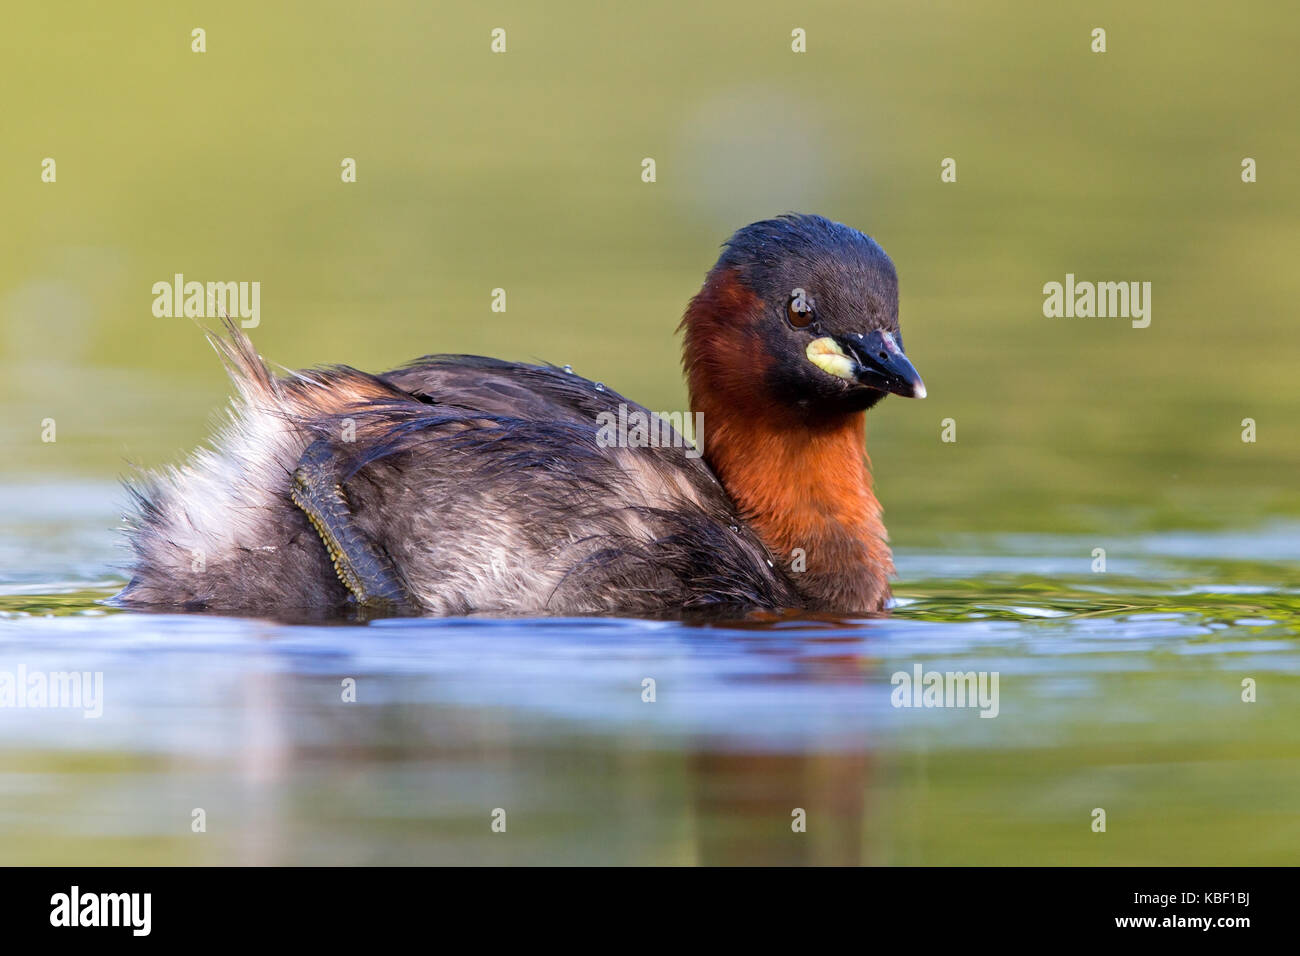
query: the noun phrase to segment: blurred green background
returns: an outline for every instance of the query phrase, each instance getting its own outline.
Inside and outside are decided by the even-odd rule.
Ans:
[[[1289,3],[1119,3],[496,3],[482,10],[427,3],[46,3],[10,8],[1,35],[0,443],[5,451],[0,542],[0,660],[108,671],[112,706],[98,731],[36,711],[1,720],[0,860],[8,862],[512,862],[1291,863],[1299,846],[1295,679],[1298,360],[1300,9]],[[229,385],[194,321],[151,314],[155,281],[260,281],[259,350],[289,368],[338,361],[377,371],[429,352],[471,352],[565,364],[657,410],[684,407],[675,325],[724,241],[740,225],[790,210],[819,212],[876,236],[899,267],[905,342],[930,391],[923,403],[891,399],[869,414],[869,445],[904,579],[893,619],[843,631],[701,632],[641,625],[427,623],[425,630],[275,628],[265,622],[111,614],[96,604],[121,582],[108,557],[116,475],[177,460],[205,438]],[[889,673],[916,662],[1005,672],[1005,717],[887,710]],[[1044,318],[1042,286],[1073,272],[1080,280],[1152,282],[1152,321]],[[501,801],[520,808],[517,842],[492,844],[485,813]],[[368,673],[361,714],[337,708],[338,677]],[[817,822],[804,844],[787,840],[790,806],[810,806]],[[668,674],[660,710],[641,705],[644,674]],[[213,810],[213,834],[196,843],[188,815],[199,804]],[[1101,839],[1087,825],[1095,805],[1114,813],[1114,835]],[[1112,548],[1113,575],[1090,573],[1094,545]],[[1239,700],[1244,676],[1260,680],[1259,704]],[[492,28],[507,29],[507,53],[489,52]],[[1241,182],[1242,158],[1258,161],[1258,183]],[[358,182],[340,182],[343,158],[357,159]],[[1090,52],[1093,28],[1107,29],[1107,53]],[[957,183],[939,181],[944,157],[957,160]],[[807,53],[790,52],[793,28],[807,30]],[[40,182],[43,158],[57,160],[57,183]],[[642,158],[657,160],[657,183],[641,182]],[[1258,442],[1241,442],[1241,419],[1257,421]],[[190,52],[193,28],[206,29],[207,53]],[[495,287],[507,289],[507,313],[490,311]],[[41,442],[43,419],[56,419],[58,442]],[[943,420],[956,420],[957,443],[940,441]]]
[[[265,356],[290,368],[338,361],[378,371],[430,351],[461,351],[566,364],[658,410],[684,407],[675,324],[723,241],[738,225],[790,210],[821,212],[876,236],[900,269],[905,342],[931,391],[925,402],[888,401],[869,417],[869,443],[895,543],[923,546],[962,531],[1093,532],[1230,525],[1300,512],[1294,489],[1300,426],[1294,305],[1300,290],[1297,184],[1300,10],[1283,3],[1024,3],[712,4],[499,3],[477,11],[424,3],[39,4],[9,10],[0,59],[7,92],[0,166],[7,224],[0,266],[2,438],[12,476],[108,476],[177,459],[205,436],[228,385],[193,321],[153,317],[151,285],[181,271],[188,279],[261,281],[262,326],[251,333]],[[1152,281],[1153,324],[1139,331],[1121,319],[1045,319],[1041,286],[1070,272],[1082,279]],[[507,53],[488,51],[492,27],[507,29]],[[1259,182],[1242,184],[1241,159],[1257,159]],[[357,159],[358,183],[340,182],[342,158]],[[41,183],[41,159],[56,158],[58,183]],[[958,182],[940,182],[942,158],[957,159]],[[58,443],[39,441],[44,417],[57,419]],[[807,30],[807,54],[790,52],[792,28]],[[658,182],[641,182],[641,158],[656,158]],[[1089,50],[1095,26],[1107,29],[1108,53]],[[190,52],[192,28],[207,30],[207,53]],[[1244,417],[1258,421],[1258,443],[1240,441]],[[507,289],[508,312],[489,310],[494,287]],[[956,419],[958,442],[940,442],[942,419]]]

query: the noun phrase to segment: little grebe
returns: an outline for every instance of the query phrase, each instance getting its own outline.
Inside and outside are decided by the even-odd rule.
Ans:
[[[789,215],[746,226],[731,238],[681,321],[691,410],[702,415],[702,455],[683,441],[603,441],[602,421],[647,410],[568,370],[470,356],[434,355],[379,376],[340,366],[275,377],[233,322],[227,339],[211,337],[238,388],[226,427],[186,463],[135,483],[127,532],[134,552],[133,577],[117,598],[126,606],[255,611],[363,607],[403,613],[659,614],[736,607],[870,613],[885,607],[894,568],[865,456],[864,413],[888,393],[924,398],[926,388],[901,349],[896,271],[882,248],[865,234],[818,216]]]

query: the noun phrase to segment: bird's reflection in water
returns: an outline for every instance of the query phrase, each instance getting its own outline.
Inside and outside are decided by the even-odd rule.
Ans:
[[[702,751],[691,757],[687,764],[695,829],[696,862],[703,865],[853,865],[866,863],[865,830],[871,761],[867,753],[729,753]],[[803,833],[797,830],[801,817]]]

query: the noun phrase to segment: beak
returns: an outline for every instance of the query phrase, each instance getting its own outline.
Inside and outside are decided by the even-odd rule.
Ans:
[[[925,398],[927,393],[923,380],[888,331],[874,331],[869,333],[848,335],[838,339],[844,350],[859,364],[854,377],[858,383],[881,391],[911,398]]]

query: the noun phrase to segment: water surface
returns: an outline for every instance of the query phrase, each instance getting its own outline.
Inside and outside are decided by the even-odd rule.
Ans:
[[[102,717],[70,709],[0,709],[0,863],[455,863],[1282,864],[1300,861],[1300,592],[1295,525],[1277,524],[1239,533],[1162,533],[1109,542],[1106,573],[1093,573],[1092,541],[1038,535],[960,538],[943,551],[900,551],[897,609],[884,620],[786,620],[701,626],[621,619],[464,619],[301,625],[207,615],[157,615],[118,611],[99,604],[122,582],[109,520],[122,495],[110,484],[5,487],[0,542],[0,672],[103,672]],[[998,716],[981,719],[978,708],[895,708],[891,675],[922,669],[999,674]],[[1106,810],[1106,833],[1092,832],[1093,809]],[[791,832],[794,810],[806,811],[807,833]],[[1255,680],[1256,702],[1242,702],[1243,678]],[[207,832],[192,832],[194,809],[205,811]],[[644,679],[655,680],[655,702],[642,701]],[[491,830],[495,810],[505,810],[506,832]],[[356,702],[342,700],[345,679],[355,680]]]

